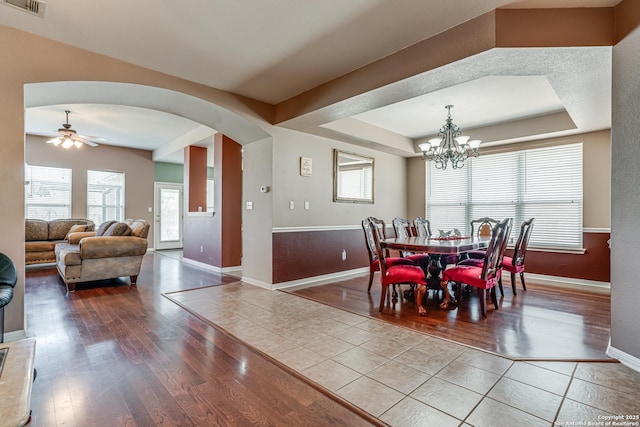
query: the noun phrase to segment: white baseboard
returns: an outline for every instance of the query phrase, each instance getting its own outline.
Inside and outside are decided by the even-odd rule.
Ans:
[[[233,272],[241,272],[243,267],[239,266],[223,267],[222,268],[191,259],[183,257],[182,260],[183,262],[194,265],[207,270],[218,273],[229,274]]]
[[[363,275],[368,273],[369,269],[368,267],[349,270],[317,276],[309,277],[292,281],[278,283],[273,285],[273,289],[283,289],[300,286],[311,285],[315,286],[333,282],[337,280],[345,280],[354,277]]]
[[[640,372],[640,359],[634,356],[628,354],[614,347],[612,347],[610,341],[606,353],[608,356],[619,360],[623,364],[636,371],[636,372]]]
[[[525,272],[525,280],[526,282],[530,281],[537,284],[548,285],[567,288],[584,290],[604,294],[610,294],[610,283],[606,282],[594,281],[582,279],[556,276],[543,275]],[[510,274],[503,273],[503,283],[507,282],[510,283]],[[517,282],[519,282],[519,278],[516,278]]]
[[[4,335],[4,341],[7,342],[15,341],[19,340],[24,339],[27,337],[26,331],[24,330],[16,330],[18,331],[5,332]]]
[[[269,283],[265,282],[255,279],[244,276],[242,276],[241,281],[244,283],[250,284],[255,286],[269,290],[273,290],[273,285]]]

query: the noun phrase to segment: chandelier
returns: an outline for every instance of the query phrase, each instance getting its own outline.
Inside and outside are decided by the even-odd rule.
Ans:
[[[479,157],[478,149],[481,142],[480,140],[470,140],[470,137],[462,135],[462,130],[452,122],[451,112],[450,111],[453,105],[444,106],[448,111],[445,125],[440,130],[437,137],[429,139],[428,142],[419,144],[419,147],[422,152],[421,160],[427,160],[434,161],[436,168],[446,170],[450,161],[452,168],[457,169],[463,167],[466,159],[470,157]]]

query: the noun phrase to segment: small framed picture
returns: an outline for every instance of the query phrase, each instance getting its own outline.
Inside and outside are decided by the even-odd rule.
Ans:
[[[312,159],[310,158],[304,157],[300,157],[300,175],[308,177],[312,176]]]

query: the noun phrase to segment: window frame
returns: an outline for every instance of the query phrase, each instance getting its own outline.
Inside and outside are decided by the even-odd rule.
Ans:
[[[73,170],[70,168],[64,168],[52,166],[30,165],[25,163],[25,191],[24,196],[25,218],[46,220],[72,218],[73,187],[72,183],[73,175]],[[53,175],[53,170],[63,171],[69,174],[62,179],[68,179],[68,188],[60,190],[62,192],[67,192],[68,196],[68,203],[30,203],[29,191],[33,191],[35,183],[47,183],[54,186],[60,185],[62,183],[51,180],[47,181],[43,180],[38,181],[34,181],[33,176],[33,168],[39,168],[44,174],[44,169],[49,169]],[[49,207],[53,209],[61,208],[67,211],[60,215],[51,215],[51,210],[49,215],[31,215],[29,211],[33,210],[29,207],[34,207],[44,208]],[[42,189],[43,184],[40,184],[39,188]]]

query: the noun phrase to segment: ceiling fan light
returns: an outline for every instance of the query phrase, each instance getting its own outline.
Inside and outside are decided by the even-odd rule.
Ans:
[[[65,148],[69,148],[73,146],[74,145],[72,140],[66,137],[62,143],[62,147]]]
[[[56,146],[58,146],[61,142],[59,137],[56,137],[46,141],[47,144],[51,143],[55,145]]]
[[[74,141],[74,144],[76,148],[80,148],[83,144],[79,141]]]

